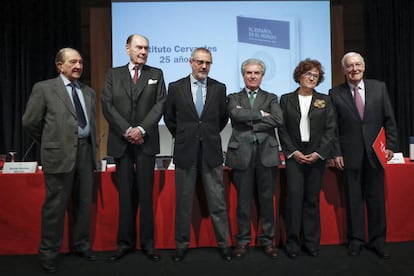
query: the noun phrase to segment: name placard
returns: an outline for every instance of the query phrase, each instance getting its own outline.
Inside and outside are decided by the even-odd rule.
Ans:
[[[414,136],[411,136],[409,139],[409,159],[412,161],[414,161]]]
[[[399,153],[394,153],[393,158],[386,163],[388,164],[404,164],[405,162],[405,160],[402,152],[397,152]]]
[[[5,162],[3,168],[3,174],[12,173],[35,173],[37,168],[37,162]]]

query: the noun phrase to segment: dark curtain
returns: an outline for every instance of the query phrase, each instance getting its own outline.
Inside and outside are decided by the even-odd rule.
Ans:
[[[370,78],[374,78],[382,80],[386,82],[388,88],[391,101],[393,105],[399,131],[399,138],[400,148],[404,155],[408,157],[409,145],[408,137],[414,135],[414,53],[414,1],[410,0],[365,0],[364,20],[366,43],[366,76]]]
[[[33,84],[38,81],[55,77],[57,73],[54,61],[55,55],[60,48],[67,47],[73,47],[82,52],[81,45],[81,11],[80,0],[72,0],[68,1],[62,0],[7,0],[2,2],[0,13],[0,58],[1,62],[0,81],[0,153],[6,153],[10,151],[17,151],[16,160],[20,161],[27,150],[28,154],[26,160],[37,159],[37,145],[28,150],[32,143],[31,139],[22,130],[21,119]]]

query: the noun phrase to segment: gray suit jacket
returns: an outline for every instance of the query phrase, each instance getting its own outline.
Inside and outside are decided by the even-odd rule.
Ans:
[[[259,150],[262,164],[267,167],[276,166],[280,164],[279,145],[275,133],[275,129],[283,124],[283,114],[277,100],[277,96],[271,93],[259,89],[253,107],[251,107],[246,91],[244,89],[241,91],[228,96],[228,104],[227,108],[232,124],[232,133],[229,141],[226,159],[226,164],[235,169],[245,169],[249,166],[252,152],[251,149],[254,135],[256,136],[259,144]],[[270,113],[272,115],[265,117],[262,116],[260,110]],[[240,106],[240,108],[235,107]]]
[[[333,106],[328,95],[319,93],[314,90],[308,115],[310,124],[310,144],[307,149],[316,152],[325,159],[327,159],[331,157],[332,146],[335,135],[336,119]],[[288,94],[282,95],[280,102],[284,117],[284,122],[283,126],[279,128],[279,136],[283,151],[286,156],[290,156],[295,151],[301,148],[301,138],[299,126],[301,117],[298,95],[298,90]]]
[[[76,161],[76,149],[78,142],[78,123],[75,110],[63,81],[59,75],[58,77],[36,83],[33,88],[22,119],[22,123],[24,128],[35,141],[40,144],[40,148],[41,160],[44,172],[49,173],[64,173],[72,170]],[[96,139],[95,110],[95,92],[89,87],[79,82],[85,102],[87,115],[89,119],[91,140],[93,152],[93,158],[95,166],[97,165],[96,159],[97,147]]]
[[[101,98],[103,113],[109,125],[109,130],[107,150],[108,155],[117,158],[123,155],[129,142],[123,136],[126,130],[130,127],[142,126],[146,132],[142,149],[145,154],[154,155],[160,152],[158,123],[163,113],[166,90],[163,74],[160,69],[144,65],[136,87],[134,90],[130,74],[127,65],[110,69],[107,74]]]
[[[364,79],[365,87],[365,99],[364,120],[360,118],[348,84],[344,83],[330,90],[329,94],[336,110],[337,120],[337,137],[334,148],[333,156],[343,156],[346,168],[353,169],[360,168],[362,165],[364,154],[366,154],[372,167],[376,167],[381,166],[372,147],[373,143],[381,128],[384,127],[386,135],[386,148],[396,152],[398,149],[397,128],[392,107],[388,95],[385,83],[375,80]]]

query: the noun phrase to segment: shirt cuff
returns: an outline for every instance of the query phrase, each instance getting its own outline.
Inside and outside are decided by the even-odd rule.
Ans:
[[[137,126],[137,127],[141,132],[143,137],[144,135],[145,137],[146,132],[141,126]]]

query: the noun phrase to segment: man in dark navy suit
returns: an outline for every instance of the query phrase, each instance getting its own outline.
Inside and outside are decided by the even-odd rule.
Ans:
[[[185,258],[190,240],[190,228],[192,212],[193,199],[197,178],[201,179],[205,192],[208,206],[212,220],[220,253],[225,260],[231,260],[231,251],[228,244],[229,232],[228,218],[223,179],[223,156],[220,133],[228,121],[228,116],[226,112],[226,86],[208,76],[212,60],[211,52],[205,48],[197,48],[191,53],[190,64],[192,71],[190,75],[169,84],[164,120],[174,139],[174,151],[176,198],[175,238],[177,249],[173,258],[173,262],[180,262]]]
[[[347,214],[347,237],[349,242],[348,255],[353,256],[358,256],[365,241],[365,203],[367,208],[368,240],[366,247],[374,252],[380,257],[386,259],[390,258],[390,254],[385,250],[386,234],[386,224],[384,182],[384,170],[375,154],[372,146],[381,128],[384,127],[386,135],[386,145],[385,156],[389,161],[393,156],[393,152],[397,150],[397,128],[392,108],[385,83],[379,81],[364,78],[365,65],[363,57],[359,54],[354,52],[348,52],[342,59],[342,67],[347,80],[346,82],[330,90],[329,94],[336,110],[337,120],[337,137],[333,152],[336,166],[343,171]]]

